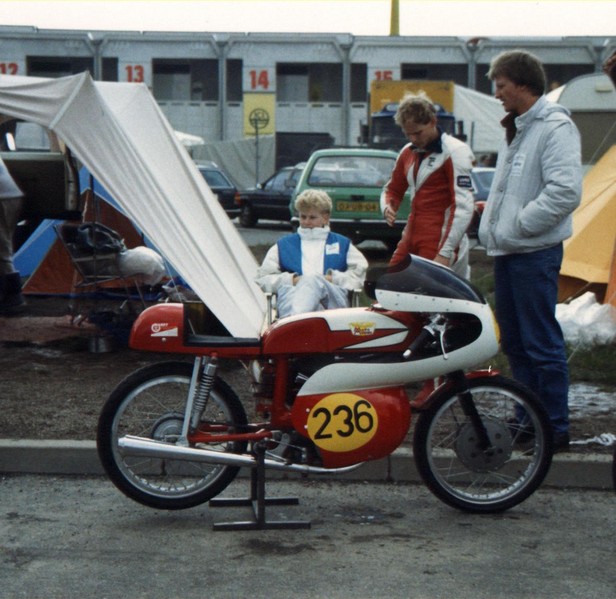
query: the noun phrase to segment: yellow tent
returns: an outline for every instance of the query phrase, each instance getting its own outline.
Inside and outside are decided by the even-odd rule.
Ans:
[[[564,243],[564,256],[559,284],[559,301],[563,302],[586,291],[591,291],[595,293],[599,302],[608,302],[616,305],[616,298],[606,296],[606,288],[614,289],[616,278],[614,274],[616,241],[616,145],[613,145],[584,178],[581,204],[573,215],[573,235]]]

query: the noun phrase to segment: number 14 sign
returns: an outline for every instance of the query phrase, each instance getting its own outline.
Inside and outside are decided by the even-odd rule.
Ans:
[[[245,67],[244,71],[243,82],[243,88],[244,92],[275,92],[276,88],[276,74],[274,68]]]

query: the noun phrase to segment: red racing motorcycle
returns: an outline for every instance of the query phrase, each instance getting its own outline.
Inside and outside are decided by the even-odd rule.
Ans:
[[[382,459],[396,450],[408,434],[413,413],[417,412],[412,441],[416,467],[427,487],[444,503],[464,511],[482,513],[506,510],[525,500],[539,487],[548,472],[552,456],[551,425],[543,408],[531,390],[490,370],[467,371],[490,359],[498,350],[498,330],[489,305],[474,287],[445,267],[412,255],[408,260],[366,283],[366,292],[376,301],[369,307],[322,311],[279,319],[265,329],[259,338],[234,338],[217,330],[217,321],[201,303],[161,303],[144,310],[133,325],[129,346],[148,351],[193,355],[195,361],[170,361],[141,368],[122,381],[106,401],[99,419],[97,441],[100,459],[110,479],[127,496],[154,509],[185,509],[212,500],[232,482],[242,467],[253,469],[253,497],[263,506],[263,481],[267,469],[311,475],[347,472],[368,461]],[[243,402],[217,371],[222,360],[242,361],[251,380],[254,399],[254,418],[248,419]],[[440,384],[422,405],[413,407],[407,395],[408,384],[438,377]]]

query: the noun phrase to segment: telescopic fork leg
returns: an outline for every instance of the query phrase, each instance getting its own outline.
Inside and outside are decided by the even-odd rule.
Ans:
[[[461,389],[460,396],[460,402],[466,415],[470,420],[474,428],[479,443],[479,447],[484,451],[490,449],[491,443],[487,430],[478,412],[471,393],[468,387],[464,373],[458,370],[450,375],[455,384]]]

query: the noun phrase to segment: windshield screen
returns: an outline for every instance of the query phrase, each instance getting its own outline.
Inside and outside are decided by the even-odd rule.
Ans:
[[[371,156],[325,156],[316,161],[307,181],[309,185],[315,187],[382,187],[389,177],[395,162],[395,158]]]
[[[231,183],[225,178],[223,174],[217,171],[213,170],[202,170],[201,173],[210,187],[224,188],[228,188],[232,187]]]

